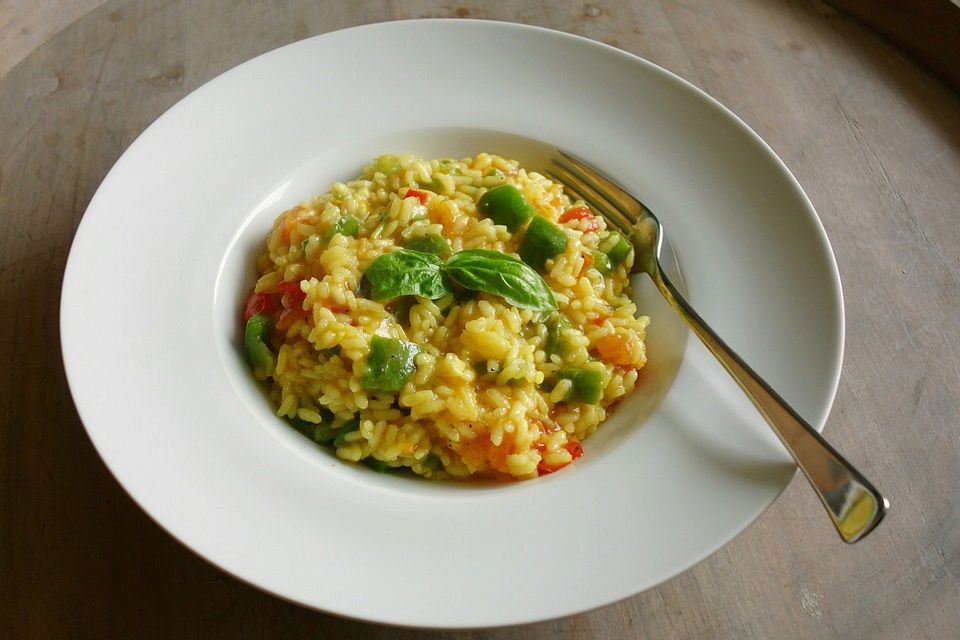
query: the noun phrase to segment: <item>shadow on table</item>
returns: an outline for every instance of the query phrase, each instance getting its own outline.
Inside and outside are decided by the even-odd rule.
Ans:
[[[956,152],[960,153],[960,122],[954,117],[960,96],[953,88],[906,54],[893,43],[858,21],[833,9],[817,3],[798,3],[796,9],[807,19],[827,27],[854,57],[864,63],[867,72],[871,72],[882,78],[885,84],[895,87],[897,91],[929,125],[940,131]],[[957,14],[956,21],[960,23],[960,7],[952,7]],[[949,0],[943,0],[943,4],[949,4]]]

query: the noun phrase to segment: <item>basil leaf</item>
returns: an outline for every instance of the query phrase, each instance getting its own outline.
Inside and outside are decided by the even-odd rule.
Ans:
[[[434,300],[453,291],[441,270],[442,262],[437,256],[413,250],[401,249],[379,256],[369,265],[364,276],[370,286],[370,298],[376,300],[385,300],[405,295],[416,295]]]
[[[512,305],[537,311],[553,310],[557,308],[556,302],[552,292],[539,274],[526,264],[517,259],[500,252],[481,249],[472,249],[456,253],[443,267],[444,272],[465,289],[480,291],[499,296]]]

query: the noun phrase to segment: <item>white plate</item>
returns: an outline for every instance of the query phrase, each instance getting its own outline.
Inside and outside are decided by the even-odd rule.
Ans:
[[[535,481],[494,486],[416,481],[381,475],[338,461],[279,422],[247,373],[237,347],[239,305],[253,279],[252,262],[274,217],[284,208],[357,174],[368,159],[386,151],[458,157],[485,149],[535,163],[547,144],[566,148],[597,164],[637,193],[659,214],[677,248],[694,306],[812,423],[821,428],[837,387],[842,352],[843,322],[839,277],[825,234],[807,198],[776,155],[734,115],[685,81],[633,55],[571,35],[507,23],[429,20],[378,24],[323,35],[270,52],[227,72],[185,98],[145,131],[110,171],[88,208],[71,251],[63,286],[61,328],[66,372],[80,415],[101,457],[135,501],[172,535],[222,569],[280,597],[340,615],[398,625],[473,627],[523,623],[576,613],[624,598],[672,577],[718,549],[756,518],[788,483],[794,468],[775,438],[699,344],[685,342],[674,318],[645,290],[640,301],[654,318],[646,385],[585,443],[585,458],[564,471]],[[659,407],[645,419],[663,395],[681,357],[684,364]]]

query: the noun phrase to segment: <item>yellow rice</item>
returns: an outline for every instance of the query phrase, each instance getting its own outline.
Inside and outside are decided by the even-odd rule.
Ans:
[[[628,277],[634,254],[605,276],[584,265],[607,229],[601,219],[598,231],[575,219],[560,225],[568,239],[566,251],[548,263],[542,275],[571,326],[565,332],[567,350],[547,357],[545,349],[547,330],[540,313],[510,306],[502,298],[484,293],[441,310],[434,301],[418,297],[409,312],[409,326],[400,325],[387,304],[364,298],[357,292],[365,269],[376,258],[417,235],[441,234],[455,251],[480,247],[516,255],[520,237],[477,213],[477,201],[486,190],[508,182],[518,188],[539,214],[554,222],[575,205],[554,182],[505,158],[483,153],[474,158],[425,160],[407,154],[390,160],[400,168],[386,175],[368,166],[357,180],[333,184],[330,191],[279,215],[268,238],[266,252],[258,258],[256,293],[277,294],[280,282],[296,282],[305,296],[301,309],[288,318],[283,335],[273,335],[277,366],[267,382],[279,416],[319,424],[326,409],[340,422],[359,416],[360,426],[335,449],[337,457],[355,462],[369,458],[428,477],[495,477],[532,478],[570,463],[579,441],[590,435],[607,416],[612,405],[631,392],[646,358],[644,341],[648,318],[640,315],[630,297]],[[373,334],[406,339],[420,346],[415,373],[399,393],[366,392],[361,385]],[[571,367],[601,371],[603,394],[598,405],[564,402],[571,381],[553,379],[558,369]],[[597,357],[597,342],[612,334],[629,348],[631,362],[613,365]],[[324,240],[333,225],[345,213],[361,222],[357,238],[339,234]],[[409,187],[429,194],[425,204],[405,195]]]

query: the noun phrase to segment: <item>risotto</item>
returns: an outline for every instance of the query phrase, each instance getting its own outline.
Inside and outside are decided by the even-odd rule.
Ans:
[[[633,390],[646,359],[645,332],[650,319],[638,315],[628,288],[633,252],[627,240],[581,202],[572,202],[559,185],[502,157],[482,153],[474,158],[425,160],[410,155],[377,157],[355,181],[332,184],[330,191],[279,215],[257,262],[258,278],[244,309],[244,350],[254,376],[267,384],[278,414],[309,439],[332,448],[340,459],[364,463],[381,472],[404,468],[428,478],[530,478],[560,470],[583,455],[582,441],[603,422],[614,405]]]

